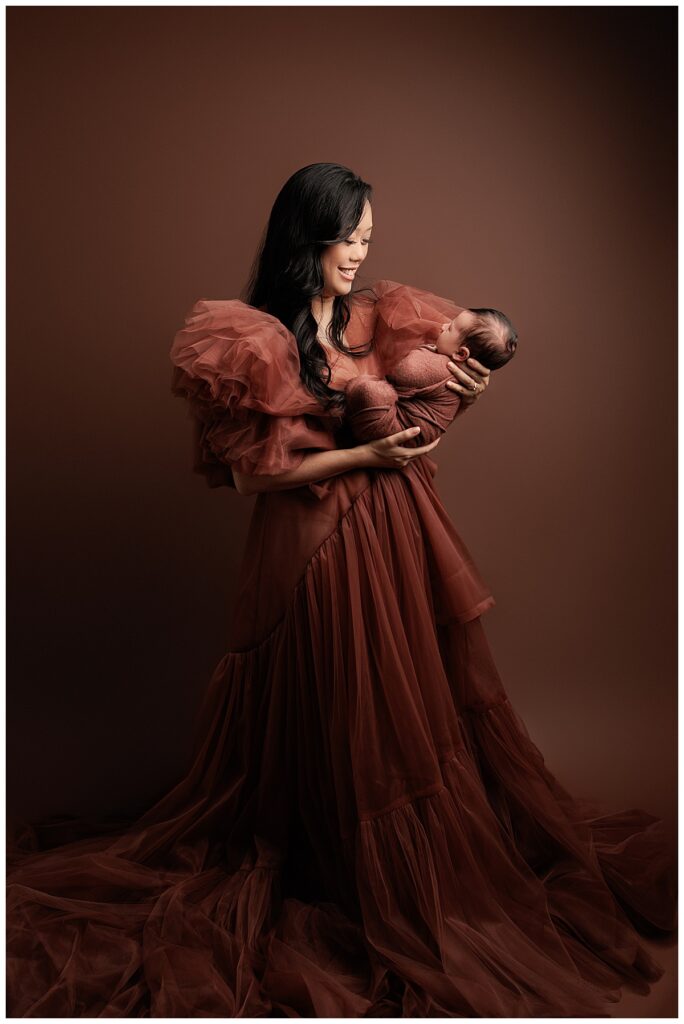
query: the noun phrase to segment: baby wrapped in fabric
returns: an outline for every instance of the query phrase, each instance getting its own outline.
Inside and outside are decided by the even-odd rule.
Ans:
[[[517,347],[517,335],[507,316],[497,309],[465,309],[443,325],[433,348],[425,344],[409,351],[383,377],[373,374],[360,374],[350,380],[345,390],[347,422],[356,440],[362,442],[378,439],[413,426],[421,426],[421,432],[416,437],[402,442],[405,446],[416,447],[429,443],[442,434],[453,420],[461,404],[460,394],[446,383],[455,379],[447,365],[450,361],[460,363],[472,356],[492,371],[504,366],[513,356]]]

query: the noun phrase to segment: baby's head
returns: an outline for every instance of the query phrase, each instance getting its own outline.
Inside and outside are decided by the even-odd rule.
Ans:
[[[442,325],[442,332],[436,342],[437,351],[449,355],[456,362],[463,362],[471,355],[485,367],[491,370],[498,369],[507,363],[514,355],[517,347],[517,333],[507,316],[499,310],[488,308],[466,308],[453,320]]]

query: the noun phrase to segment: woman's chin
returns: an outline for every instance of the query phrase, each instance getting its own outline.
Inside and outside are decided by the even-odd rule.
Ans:
[[[351,291],[354,279],[347,280],[336,274],[333,282],[326,282],[324,289],[324,294],[329,297],[341,296],[346,295]]]

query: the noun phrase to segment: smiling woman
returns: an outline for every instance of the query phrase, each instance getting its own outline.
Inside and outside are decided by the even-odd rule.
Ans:
[[[368,247],[371,243],[371,233],[373,228],[370,202],[366,199],[360,223],[356,225],[349,238],[339,243],[327,246],[321,257],[321,268],[325,280],[331,280],[334,268],[338,269],[342,277],[346,280],[353,280],[355,274],[366,257]],[[340,262],[336,263],[337,258]]]
[[[434,1017],[602,1016],[627,979],[644,993],[663,971],[639,939],[638,927],[675,927],[674,874],[658,819],[638,808],[614,814],[572,797],[553,776],[513,707],[491,656],[481,617],[496,603],[438,495],[430,452],[454,417],[454,395],[444,395],[444,358],[426,387],[407,378],[412,363],[464,309],[451,299],[385,279],[351,293],[351,276],[367,257],[371,224],[370,187],[348,168],[326,163],[307,166],[291,177],[277,196],[246,299],[197,300],[172,342],[173,391],[189,405],[195,431],[195,469],[209,484],[257,494],[240,571],[227,651],[215,669],[198,713],[192,762],[184,776],[143,815],[129,822],[37,824],[9,848],[7,912],[8,1011],[11,1016]],[[374,437],[359,443],[353,431],[359,375],[385,389],[389,375],[411,393],[402,414],[440,429],[427,445],[411,425],[383,436],[385,391],[363,406]]]

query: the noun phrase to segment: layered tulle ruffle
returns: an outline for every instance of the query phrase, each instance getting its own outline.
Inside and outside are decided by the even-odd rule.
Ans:
[[[184,327],[175,335],[171,350],[173,394],[186,400],[193,419],[194,470],[203,475],[210,486],[234,485],[232,469],[249,474],[278,474],[298,467],[307,452],[336,448],[335,430],[340,427],[340,416],[327,412],[300,380],[300,358],[295,338],[277,318],[237,300],[214,300],[200,299],[187,314]],[[328,492],[314,484],[310,490],[318,496]]]
[[[465,308],[452,300],[423,289],[386,279],[373,283],[372,290],[377,299],[373,306],[372,326],[375,348],[382,367],[382,376],[391,375],[397,364],[408,354],[426,344],[435,343],[439,336],[442,324],[457,317]]]

